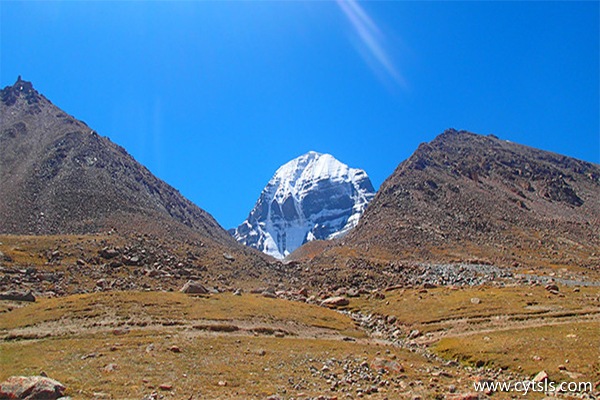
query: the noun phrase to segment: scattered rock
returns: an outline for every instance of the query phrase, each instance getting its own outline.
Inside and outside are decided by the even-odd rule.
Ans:
[[[409,339],[415,339],[421,336],[421,332],[419,330],[415,329],[410,332],[408,336]]]
[[[22,291],[12,290],[14,291],[9,291],[1,293],[0,294],[0,300],[25,301],[28,302],[35,302],[35,296],[29,290],[28,292]]]
[[[268,298],[277,298],[276,294],[275,293],[275,289],[271,287],[268,288],[263,290],[262,289],[261,294],[262,296]]]
[[[382,358],[375,358],[371,364],[371,368],[375,370],[384,370],[389,372],[400,373],[404,372],[404,368],[401,364],[396,361]]]
[[[13,261],[11,257],[7,255],[0,251],[0,261],[12,262]]]
[[[180,290],[181,292],[189,294],[207,294],[209,293],[208,289],[199,283],[191,281],[187,281],[184,285]]]
[[[140,258],[137,256],[133,256],[131,257],[125,257],[124,260],[124,264],[130,266],[136,266],[140,265]]]
[[[39,399],[54,400],[63,397],[66,387],[59,382],[50,378],[41,376],[13,376],[0,384],[0,399],[12,399],[35,400]]]
[[[476,297],[472,297],[474,298],[470,298],[472,299],[470,300],[472,304],[479,304],[481,303],[481,299]]]
[[[227,381],[219,381],[218,384],[218,386],[224,387],[228,385]]]
[[[235,257],[228,253],[224,253],[222,257],[228,261],[232,261],[231,262],[235,261]]]
[[[331,297],[326,299],[321,302],[321,305],[324,306],[332,308],[344,306],[346,306],[350,303],[348,299],[344,297],[339,296],[337,297]]]
[[[548,374],[544,371],[540,371],[533,379],[534,382],[543,382],[549,379],[549,378]]]
[[[479,395],[475,393],[468,393],[466,394],[459,394],[448,397],[449,400],[479,400]]]
[[[550,292],[559,292],[559,287],[555,284],[547,284],[545,287],[546,290]]]
[[[178,346],[174,345],[170,347],[169,350],[170,351],[174,353],[181,353],[181,349]]]
[[[99,253],[101,257],[107,259],[111,259],[116,257],[120,254],[118,250],[113,248],[106,248],[106,247],[101,250],[100,251]]]
[[[111,364],[106,365],[103,369],[104,372],[113,372],[117,370],[118,369],[118,365],[114,363],[109,363]]]
[[[173,389],[173,385],[164,383],[160,385],[159,384],[159,389],[165,391],[169,391]]]

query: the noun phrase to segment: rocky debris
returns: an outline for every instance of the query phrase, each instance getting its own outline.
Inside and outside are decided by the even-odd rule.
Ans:
[[[331,297],[326,299],[321,302],[321,305],[326,307],[333,308],[345,306],[349,305],[350,301],[346,298],[341,296],[336,296],[338,297]]]
[[[171,384],[164,383],[160,385],[159,384],[159,389],[165,391],[171,391],[173,389],[173,385]]]
[[[381,296],[388,289],[423,287],[425,283],[436,286],[477,286],[486,284],[498,286],[502,286],[515,281],[516,276],[511,268],[502,268],[493,265],[466,263],[433,263],[417,262],[409,264],[401,262],[377,262],[355,258],[347,260],[344,267],[318,265],[324,261],[315,258],[309,270],[301,269],[295,272],[300,276],[300,281],[314,287],[329,288],[344,286],[349,289],[347,294],[355,295],[357,290],[359,294],[371,293],[375,289],[381,289]]]
[[[231,262],[235,261],[235,257],[233,256],[229,253],[224,253],[223,256],[224,259]]]
[[[187,281],[202,282],[210,292],[210,287],[228,287],[237,280],[245,280],[244,276],[269,281],[288,282],[296,270],[287,271],[282,268],[250,262],[242,265],[232,264],[224,260],[216,260],[219,265],[211,264],[211,274],[203,263],[219,254],[214,254],[202,246],[202,242],[195,240],[183,243],[178,239],[166,238],[149,234],[127,233],[116,235],[107,239],[105,234],[93,235],[72,241],[52,238],[55,242],[37,254],[33,253],[28,248],[20,250],[31,258],[43,260],[33,266],[8,265],[0,263],[0,292],[27,289],[44,297],[49,297],[88,293],[96,291],[146,291],[179,290]],[[103,249],[119,251],[119,256],[109,259],[103,258],[100,254]],[[60,261],[45,261],[57,249],[65,258]]]
[[[0,293],[0,300],[23,301],[28,302],[35,302],[35,297],[31,291],[22,291],[12,290],[6,292]]]
[[[189,281],[185,283],[185,284],[180,290],[181,292],[189,294],[208,294],[209,290],[201,284],[196,282],[190,281]]]
[[[54,400],[63,397],[66,387],[59,382],[50,378],[41,376],[13,376],[0,384],[0,399],[41,400],[39,399]]]
[[[481,303],[481,299],[477,297],[474,297],[470,299],[470,301],[471,303],[476,305]]]

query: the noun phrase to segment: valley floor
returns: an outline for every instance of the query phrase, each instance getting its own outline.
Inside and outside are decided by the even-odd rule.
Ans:
[[[67,386],[70,397],[84,399],[106,398],[119,399],[166,398],[184,399],[269,398],[351,398],[394,399],[467,398],[458,395],[475,394],[474,381],[517,381],[531,378],[543,369],[553,381],[591,381],[595,386],[600,378],[600,288],[559,288],[558,294],[552,294],[542,287],[491,287],[403,289],[351,298],[349,305],[338,311],[311,304],[250,294],[235,295],[226,293],[203,296],[192,296],[175,292],[109,292],[40,299],[32,304],[0,301],[0,381],[14,375],[37,375],[43,372]],[[516,393],[492,393],[490,398],[514,398]],[[526,398],[543,398],[539,393]]]
[[[249,290],[265,284],[259,279],[225,284],[216,279],[210,294],[190,295],[177,291],[191,276],[184,265],[189,255],[181,249],[180,260],[167,254],[156,254],[168,267],[154,268],[137,265],[113,265],[102,257],[105,246],[129,250],[124,261],[145,255],[162,244],[151,242],[135,248],[115,237],[3,237],[0,245],[0,291],[28,289],[39,295],[35,302],[0,300],[0,382],[14,375],[32,376],[44,373],[65,385],[72,399],[420,399],[599,398],[600,392],[600,277],[594,268],[564,267],[530,270],[504,270],[489,266],[447,265],[425,266],[407,272],[428,271],[426,277],[445,280],[450,274],[468,284],[435,285],[426,281],[376,289],[315,287],[300,290],[297,283],[269,283],[272,289]],[[593,387],[568,393],[477,391],[474,384],[530,381],[544,371],[548,382],[590,382]],[[346,299],[330,309],[321,302],[332,295]]]

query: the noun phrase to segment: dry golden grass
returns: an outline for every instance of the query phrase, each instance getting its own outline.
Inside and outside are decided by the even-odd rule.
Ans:
[[[458,359],[469,364],[484,364],[491,367],[500,367],[522,372],[531,376],[544,369],[554,381],[586,381],[597,382],[600,378],[600,322],[581,322],[492,332],[443,339],[433,347],[437,353],[445,357]],[[564,366],[566,371],[559,370],[559,366]]]
[[[85,254],[97,254],[97,250],[102,247],[99,243],[106,243],[112,246],[121,246],[124,242],[124,238],[114,235],[58,235],[38,236],[16,235],[0,235],[0,251],[11,257],[16,265],[27,266],[27,265],[42,266],[48,259],[46,255],[56,249],[70,249],[65,253],[61,255],[61,264],[73,264],[80,257]]]
[[[218,399],[228,398],[247,399],[261,399],[274,394],[296,396],[302,393],[313,396],[331,393],[325,379],[312,377],[309,368],[321,369],[326,361],[332,359],[343,360],[347,358],[370,361],[386,350],[397,356],[401,362],[414,367],[407,370],[407,380],[416,380],[426,367],[425,361],[415,354],[388,347],[327,340],[260,337],[195,336],[184,333],[141,332],[134,331],[124,336],[102,335],[0,344],[0,380],[14,374],[31,375],[43,371],[66,385],[74,398],[92,399],[95,393],[104,393],[115,399],[138,399],[155,390],[162,384],[173,384],[173,390],[161,392],[169,398]],[[394,389],[369,397],[380,400],[390,395]],[[169,351],[171,344],[181,347],[180,354]],[[108,372],[105,368],[110,364],[116,364],[116,371]],[[226,386],[219,386],[219,381],[226,382]],[[299,383],[301,387],[295,390],[294,385]],[[258,355],[264,349],[264,356]],[[96,356],[86,358],[90,353]]]
[[[192,297],[179,293],[119,292],[46,299],[0,315],[0,329],[6,333],[19,330],[33,333],[0,341],[0,381],[12,375],[36,375],[42,371],[66,385],[74,398],[89,399],[103,397],[117,399],[137,399],[156,390],[163,384],[173,385],[172,390],[161,391],[167,398],[220,399],[262,399],[275,393],[286,396],[333,394],[326,379],[311,372],[310,367],[319,372],[329,360],[350,360],[356,366],[379,357],[395,358],[407,368],[400,378],[404,383],[387,386],[370,399],[411,398],[408,393],[438,393],[464,372],[457,370],[437,378],[435,389],[424,385],[412,387],[407,383],[425,379],[434,366],[431,361],[409,351],[367,340],[352,342],[341,340],[344,335],[364,336],[349,318],[326,308],[251,295],[237,296],[224,294],[207,297]],[[274,337],[267,330],[206,331],[193,327],[207,320],[220,322],[222,327],[259,320],[260,324],[281,327],[304,326],[309,333],[313,327],[332,332],[326,337],[293,336]],[[72,327],[59,335],[35,336],[36,328],[42,332],[49,326],[60,327],[64,325]],[[133,318],[175,323],[135,326]],[[332,367],[340,376],[345,373],[338,364]],[[107,320],[113,323],[110,330],[101,324]],[[469,381],[464,380],[463,387],[468,391]],[[180,352],[171,351],[171,346],[178,346]],[[89,329],[94,323],[99,324],[96,329]]]
[[[351,307],[365,312],[396,316],[401,324],[426,331],[440,329],[439,324],[445,321],[468,319],[490,320],[499,316],[507,317],[516,320],[526,320],[531,317],[544,315],[560,317],[592,311],[600,312],[600,288],[588,287],[579,288],[580,292],[574,292],[572,288],[561,287],[561,295],[551,294],[542,287],[475,287],[454,289],[445,287],[424,290],[420,289],[399,290],[386,293],[386,298],[382,300],[362,298],[352,300]],[[480,300],[476,305],[470,300],[476,298]]]
[[[229,293],[207,296],[191,296],[177,292],[105,292],[90,294],[69,296],[64,298],[43,298],[28,306],[0,315],[0,331],[34,326],[44,323],[66,321],[84,321],[96,319],[108,319],[116,323],[120,322],[135,325],[140,323],[173,325],[202,320],[255,320],[291,324],[295,324],[328,329],[354,336],[363,335],[355,328],[351,319],[334,311],[313,305],[283,300],[266,298],[258,295],[235,296]]]
[[[400,290],[386,293],[386,299],[380,300],[363,298],[352,300],[351,307],[363,312],[397,316],[398,324],[407,331],[418,328],[425,335],[417,340],[432,345],[432,349],[444,358],[462,360],[465,364],[506,368],[514,372],[532,375],[545,369],[553,380],[590,380],[596,383],[600,377],[600,287],[582,287],[576,292],[567,287],[560,287],[560,295],[551,294],[542,287],[487,287],[452,289],[446,288]],[[558,371],[558,365],[565,365],[568,372]],[[472,302],[473,297],[479,299],[478,305]]]

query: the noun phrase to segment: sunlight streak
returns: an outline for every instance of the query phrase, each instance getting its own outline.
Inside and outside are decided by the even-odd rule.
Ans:
[[[383,45],[385,38],[382,32],[356,0],[336,0],[337,3],[341,10],[348,19],[359,37],[362,45],[369,51],[361,52],[363,57],[368,64],[373,67],[374,65],[383,71],[397,83],[403,86],[405,85],[405,81],[390,58]]]

